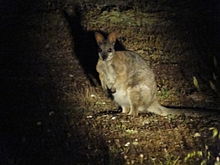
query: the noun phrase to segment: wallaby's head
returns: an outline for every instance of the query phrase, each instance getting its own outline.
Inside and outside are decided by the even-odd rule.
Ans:
[[[104,61],[106,61],[111,60],[115,53],[115,51],[114,47],[117,37],[116,38],[116,33],[114,32],[110,33],[107,38],[106,40],[103,35],[97,32],[95,34],[95,38],[99,47],[98,54],[99,52],[99,57]]]

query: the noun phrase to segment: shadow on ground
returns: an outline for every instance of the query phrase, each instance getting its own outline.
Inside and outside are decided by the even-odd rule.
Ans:
[[[1,69],[0,73],[2,101],[0,115],[1,124],[0,149],[0,164],[10,165],[46,164],[58,165],[63,164],[85,164],[89,162],[95,162],[102,165],[108,161],[108,148],[100,135],[90,135],[88,128],[80,126],[79,125],[82,114],[77,114],[75,123],[70,125],[67,114],[68,110],[67,105],[59,99],[62,95],[57,88],[56,83],[51,76],[49,69],[52,61],[46,61],[42,58],[43,52],[39,51],[35,41],[28,33],[34,26],[26,20],[36,21],[41,21],[41,17],[36,17],[36,12],[42,12],[41,8],[36,7],[28,8],[34,2],[1,2],[2,13],[3,19],[0,26],[1,38]],[[77,50],[81,52],[80,48],[76,44]],[[26,19],[31,16],[35,19]],[[26,7],[26,10],[22,10],[22,7]],[[92,51],[88,48],[88,52]]]
[[[64,11],[64,15],[67,20],[69,24],[69,27],[72,37],[73,35],[72,39],[74,44],[74,50],[76,55],[79,60],[80,64],[83,68],[85,73],[90,81],[95,86],[94,81],[92,77],[94,77],[97,81],[98,79],[98,74],[96,71],[96,64],[98,60],[97,46],[95,40],[94,36],[94,32],[90,31],[85,31],[81,25],[81,13],[77,8],[72,9],[76,12],[73,14],[69,13],[68,11]]]
[[[68,22],[72,37],[73,35],[74,37],[72,38],[74,45],[74,50],[76,55],[79,60],[80,64],[83,68],[88,78],[93,85],[97,85],[96,81],[97,82],[99,82],[98,74],[96,70],[96,66],[98,59],[98,54],[97,49],[98,51],[98,46],[96,43],[94,35],[96,33],[93,31],[87,31],[83,28],[81,24],[82,18],[82,11],[78,10],[81,8],[77,5],[73,10],[76,12],[72,13],[68,10],[64,11],[64,15]],[[125,50],[125,48],[122,44],[117,41],[116,46],[116,50]],[[99,31],[101,33],[106,37],[107,37],[108,33]]]

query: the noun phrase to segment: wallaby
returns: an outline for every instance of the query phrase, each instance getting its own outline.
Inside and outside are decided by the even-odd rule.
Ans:
[[[155,75],[152,70],[147,63],[141,56],[134,52],[130,51],[115,51],[114,47],[117,37],[117,33],[113,32],[108,35],[106,40],[103,35],[97,32],[95,34],[95,38],[99,47],[99,59],[96,68],[97,72],[98,72],[102,87],[105,90],[110,89],[115,100],[122,108],[122,112],[136,117],[139,113],[150,112],[163,116],[172,115],[177,115],[181,114],[186,113],[186,111],[167,108],[160,105],[156,96],[157,88],[155,79]]]

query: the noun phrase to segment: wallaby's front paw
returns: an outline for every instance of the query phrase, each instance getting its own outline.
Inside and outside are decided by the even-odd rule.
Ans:
[[[109,90],[111,90],[111,93],[115,93],[116,92],[116,88],[113,87]]]

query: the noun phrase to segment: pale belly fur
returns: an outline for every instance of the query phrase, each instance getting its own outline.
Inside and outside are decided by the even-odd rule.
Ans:
[[[116,90],[116,92],[112,95],[114,96],[114,100],[121,106],[125,107],[129,107],[130,105],[128,96],[126,91],[124,90]]]

